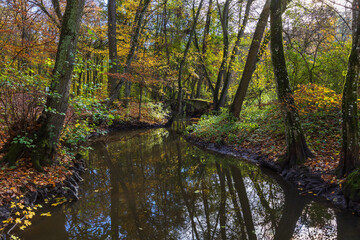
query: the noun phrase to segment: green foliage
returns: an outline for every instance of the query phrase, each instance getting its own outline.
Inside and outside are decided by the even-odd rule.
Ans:
[[[68,116],[68,123],[65,128],[63,132],[61,137],[61,141],[65,143],[66,146],[72,149],[72,151],[78,150],[82,146],[80,145],[86,141],[88,136],[92,133],[96,133],[103,134],[107,132],[101,129],[101,126],[111,125],[116,116],[113,115],[111,111],[107,110],[103,103],[95,97],[91,97],[78,96],[70,100],[70,107],[72,114],[71,116]]]
[[[70,146],[75,146],[80,143],[86,141],[88,135],[92,132],[93,128],[90,127],[87,120],[77,120],[75,125],[71,125],[71,126],[66,128],[63,134],[64,134],[64,139],[63,139],[66,143],[72,145]]]
[[[106,123],[111,126],[112,121],[116,118],[113,114],[113,112],[108,110],[104,104],[98,99],[93,96],[91,97],[87,97],[80,95],[70,100],[70,105],[78,116],[86,116],[90,118],[91,118],[91,123],[93,123],[97,125],[101,123]]]
[[[18,143],[26,147],[27,148],[33,148],[35,147],[34,143],[34,139],[28,137],[27,133],[26,132],[24,136],[17,136],[13,138],[12,143],[14,144],[18,144]]]
[[[198,123],[194,125],[189,126],[186,131],[192,135],[203,140],[212,142],[217,143],[223,143],[224,138],[226,138],[229,134],[231,139],[236,139],[235,135],[238,127],[235,123],[236,122],[235,118],[230,115],[227,109],[222,108],[220,114],[216,115],[208,114],[210,115],[203,115]]]
[[[149,117],[154,121],[159,122],[169,117],[170,113],[171,112],[167,109],[164,109],[164,107],[162,103],[154,103],[150,102],[146,104],[147,112],[149,113]]]

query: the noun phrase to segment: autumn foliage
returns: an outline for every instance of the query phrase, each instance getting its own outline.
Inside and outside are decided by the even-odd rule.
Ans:
[[[247,149],[257,153],[275,162],[280,160],[284,155],[286,151],[284,129],[281,113],[277,102],[274,101],[254,107],[250,106],[246,109],[245,108],[239,122],[229,116],[226,111],[220,115],[211,115],[202,117],[196,125],[192,126],[188,130],[192,136],[201,140],[208,141],[216,143],[229,145],[239,150]],[[322,174],[323,179],[332,183],[344,181],[335,177],[335,169],[339,162],[341,143],[341,137],[340,133],[341,125],[341,95],[325,87],[314,84],[298,85],[294,93],[294,98],[299,111],[306,138],[310,148],[315,153],[315,158],[310,159],[304,164],[314,173]]]

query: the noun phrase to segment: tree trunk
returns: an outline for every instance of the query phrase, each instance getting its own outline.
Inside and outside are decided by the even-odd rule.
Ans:
[[[130,81],[126,81],[125,86],[124,99],[123,103],[124,101],[124,106],[127,108],[129,105],[131,94],[131,87],[132,83]]]
[[[226,213],[226,198],[227,196],[226,191],[225,176],[223,172],[223,170],[220,166],[219,163],[216,162],[216,168],[218,173],[220,184],[220,203],[219,207],[220,225],[220,234],[222,239],[225,240],[227,239],[226,234],[226,220],[227,222]]]
[[[270,13],[270,0],[267,0],[261,13],[253,36],[252,42],[250,46],[246,62],[241,79],[240,83],[235,96],[232,104],[230,108],[230,112],[236,117],[238,118],[241,111],[242,105],[245,98],[248,87],[252,77],[253,72],[254,72],[261,43],[268,20]]]
[[[211,21],[211,17],[212,7],[213,0],[209,0],[209,4],[207,13],[206,17],[206,21],[204,29],[202,51],[203,58],[207,51],[207,39],[209,35]],[[202,72],[198,81],[196,92],[196,98],[200,98],[201,96],[201,89],[203,81],[205,77],[206,72]]]
[[[200,66],[202,69],[202,77],[204,77],[207,81],[208,86],[211,91],[212,94],[215,95],[215,88],[214,88],[212,83],[210,77],[209,73],[205,65],[205,62],[203,56],[201,55],[201,51],[199,45],[196,35],[195,33],[194,35],[194,44],[197,50],[200,55],[199,54],[200,62]]]
[[[233,66],[235,63],[235,61],[238,56],[240,51],[240,45],[242,36],[243,37],[245,29],[246,26],[249,18],[250,9],[252,4],[254,0],[248,0],[247,2],[246,9],[244,15],[243,21],[238,33],[236,42],[233,48],[232,53],[230,60],[228,64],[227,70],[224,76],[224,82],[223,86],[217,106],[215,106],[216,110],[220,110],[220,107],[224,107],[226,98],[227,96],[228,89],[232,80]]]
[[[191,29],[187,44],[184,52],[183,57],[181,61],[179,66],[178,85],[178,94],[176,107],[175,112],[171,120],[172,121],[180,114],[182,107],[182,78],[183,70],[186,60],[188,52],[189,51],[192,40],[200,13],[203,3],[204,0],[201,0],[192,26]]]
[[[272,61],[276,83],[278,99],[284,116],[285,126],[285,130],[287,149],[286,155],[284,161],[284,166],[292,167],[305,161],[307,157],[311,157],[313,156],[307,146],[303,132],[301,127],[300,120],[293,96],[289,81],[286,64],[283,47],[282,26],[282,21],[281,0],[271,0],[270,10],[271,52]]]
[[[226,0],[222,14],[221,15],[220,7],[218,1],[218,11],[220,16],[220,20],[222,28],[223,36],[223,52],[222,61],[219,70],[213,96],[213,103],[215,107],[215,109],[218,109],[219,101],[219,94],[222,82],[226,73],[226,68],[228,56],[229,48],[229,34],[228,30],[229,14],[229,8],[231,0]]]
[[[359,78],[360,68],[360,4],[360,0],[353,0],[353,32],[352,47],[348,62],[348,69],[345,83],[343,91],[342,106],[342,135],[343,141],[341,154],[341,158],[338,169],[338,175],[341,176],[351,173],[351,171],[360,166],[359,157],[359,137],[358,120],[357,97],[357,91]]]
[[[138,84],[141,86],[139,86],[140,90],[138,91],[140,91],[139,96],[140,94],[139,99],[139,122],[141,119],[141,107],[142,101],[143,89],[143,85],[142,84]]]
[[[60,134],[63,128],[63,125],[68,106],[69,92],[71,84],[71,80],[76,52],[76,48],[80,23],[84,6],[85,0],[68,0],[62,21],[62,25],[59,42],[50,90],[44,110],[39,119],[41,126],[38,132],[36,141],[37,143],[32,155],[33,166],[39,171],[42,171],[42,164],[51,162],[55,157]]]
[[[257,240],[256,233],[253,219],[252,217],[250,205],[242,175],[241,170],[239,169],[235,166],[231,166],[231,172],[233,177],[234,183],[235,188],[238,194],[238,195],[242,210],[246,229],[248,237],[247,239],[252,240]]]
[[[123,73],[124,74],[128,73],[130,70],[131,64],[133,59],[135,55],[135,51],[137,47],[141,29],[142,27],[145,14],[150,4],[151,0],[145,0],[144,3],[140,3],[141,10],[139,14],[136,15],[134,30],[131,37],[130,50],[128,54]],[[109,108],[117,96],[119,91],[126,79],[127,78],[123,77],[117,83],[115,88],[112,90],[106,105]]]
[[[292,239],[296,228],[296,225],[300,218],[306,206],[310,201],[310,200],[302,196],[299,196],[297,189],[286,182],[278,181],[279,185],[280,185],[284,192],[284,200],[282,213],[281,217],[278,221],[275,231],[274,239],[279,239],[283,240]]]
[[[109,44],[108,42],[109,50],[109,73],[112,74],[108,76],[108,92],[109,94],[115,89],[117,81],[117,78],[113,75],[117,73],[118,73],[118,64],[117,49],[116,28],[116,0],[108,0],[108,38]]]
[[[261,43],[268,20],[270,13],[270,0],[267,0],[260,15],[258,22],[256,26],[252,41],[249,49],[247,58],[238,89],[235,95],[233,102],[230,107],[230,112],[237,118],[239,118],[243,103],[246,96],[247,90],[253,74],[256,68],[256,64],[259,60],[259,59],[263,52],[261,49],[266,46],[269,40],[266,34],[265,38],[262,45]],[[285,6],[291,1],[289,0],[283,0]],[[282,8],[282,13],[285,11],[286,7]]]

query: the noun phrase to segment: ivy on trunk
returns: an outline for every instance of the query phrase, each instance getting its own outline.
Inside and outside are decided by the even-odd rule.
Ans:
[[[66,6],[65,12],[62,19],[62,24],[55,65],[53,71],[48,97],[43,111],[38,120],[40,128],[37,132],[32,134],[35,144],[31,155],[34,168],[39,171],[43,171],[42,165],[51,163],[56,156],[58,143],[61,131],[62,131],[66,112],[68,108],[69,92],[71,85],[71,79],[74,66],[74,61],[76,53],[76,47],[81,17],[84,6],[85,0],[68,0]],[[25,150],[25,146],[20,146],[17,144],[12,144],[7,155],[3,158],[10,163],[14,163],[22,154]]]
[[[359,157],[359,139],[357,99],[357,93],[360,69],[360,0],[353,0],[353,32],[352,47],[348,62],[348,69],[345,83],[343,91],[342,106],[342,136],[343,140],[340,163],[338,169],[338,175],[341,176],[351,173],[354,169],[360,166]]]
[[[286,156],[284,162],[284,166],[292,167],[302,163],[309,157],[313,156],[306,143],[302,129],[298,112],[295,103],[290,85],[283,48],[282,25],[282,16],[281,0],[271,0],[270,9],[270,25],[271,37],[271,55],[277,90],[278,99],[284,118],[287,149]]]

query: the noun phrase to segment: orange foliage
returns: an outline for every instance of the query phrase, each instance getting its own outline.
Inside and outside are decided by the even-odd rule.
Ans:
[[[13,168],[3,167],[0,171],[0,185],[1,183],[0,192],[0,206],[8,203],[17,197],[19,197],[29,191],[36,191],[37,188],[44,186],[50,186],[55,187],[56,184],[60,183],[65,180],[67,176],[71,175],[71,173],[68,169],[63,166],[58,166],[44,167],[44,173],[40,173],[33,169],[30,160],[22,158],[17,163],[17,167]],[[63,158],[63,163],[71,164],[69,159],[64,160]]]

